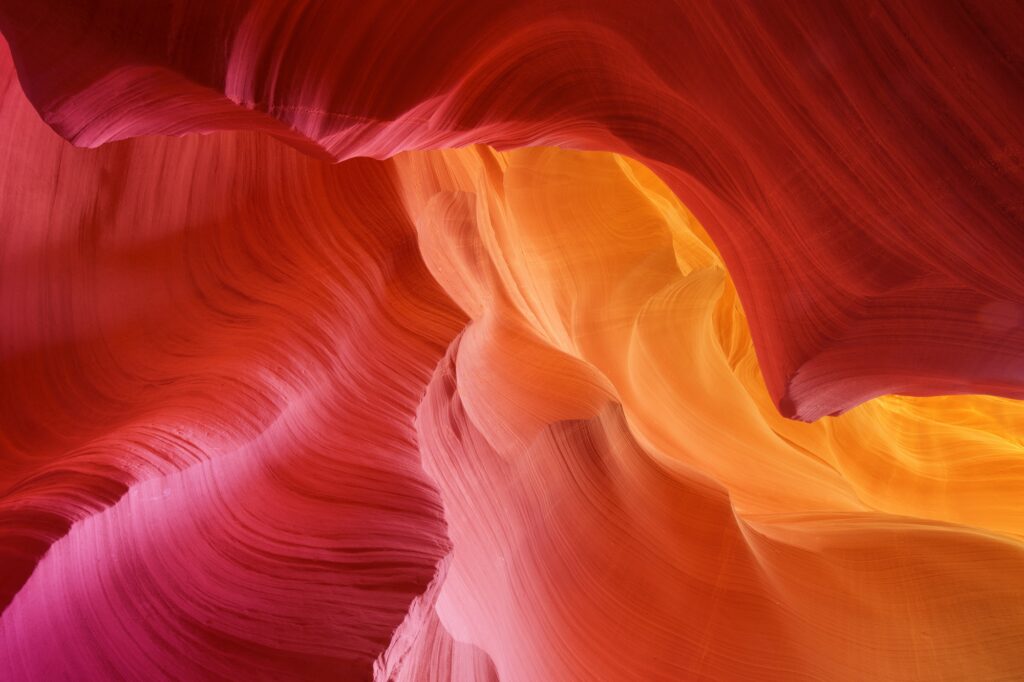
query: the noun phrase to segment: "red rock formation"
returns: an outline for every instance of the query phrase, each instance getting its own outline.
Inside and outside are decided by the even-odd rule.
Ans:
[[[18,680],[75,679],[712,680],[1016,679],[1024,675],[1024,470],[1024,276],[1022,6],[1018,3],[699,3],[533,0],[498,6],[477,2],[37,1],[0,3],[0,29],[10,46],[0,62],[0,676]],[[425,151],[474,144],[562,149]]]
[[[486,143],[500,147],[543,144],[620,152],[650,164],[706,226],[722,252],[746,305],[768,387],[783,413],[805,419],[842,411],[882,393],[1024,395],[1024,295],[1019,256],[1024,250],[1020,189],[1024,107],[1018,28],[1024,20],[1020,3],[842,3],[774,2],[757,4],[534,0],[500,7],[468,0],[436,5],[420,2],[177,2],[154,5],[118,0],[84,3],[45,0],[0,6],[0,30],[10,41],[24,89],[49,124],[77,145],[92,146],[132,136],[232,129],[260,129],[339,159],[365,155],[385,158],[404,150]]]

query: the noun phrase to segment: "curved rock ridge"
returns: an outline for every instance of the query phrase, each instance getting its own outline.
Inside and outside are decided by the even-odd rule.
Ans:
[[[338,159],[482,143],[498,147],[549,145],[622,153],[649,164],[695,213],[717,243],[744,300],[769,391],[782,414],[807,420],[844,411],[879,394],[985,394],[1024,397],[1024,217],[1020,199],[1024,130],[1023,48],[1016,29],[1024,22],[1021,3],[829,2],[706,3],[647,0],[639,5],[611,0],[534,0],[505,4],[460,0],[439,5],[412,0],[361,3],[181,0],[156,5],[123,0],[0,3],[0,30],[11,44],[23,86],[44,119],[66,138],[86,147],[136,136],[241,129],[266,131],[314,153]]]
[[[473,321],[460,338],[457,362],[459,393],[467,413],[502,453],[526,448],[552,422],[591,418],[609,402],[620,403],[636,438],[662,463],[701,471],[729,489],[731,503],[743,514],[879,509],[891,513],[969,525],[1015,536],[1024,534],[1024,511],[1018,502],[1024,491],[1024,402],[984,396],[881,397],[845,413],[809,424],[785,419],[774,409],[759,369],[743,308],[716,248],[693,215],[653,173],[637,162],[611,155],[538,148],[501,153],[485,148],[403,155],[396,160],[406,205],[416,221],[422,255],[431,273]]]
[[[1013,679],[1024,674],[1024,508],[1024,402],[982,396],[880,397],[843,415],[805,424],[779,416],[763,381],[738,296],[714,246],[693,216],[650,170],[622,157],[539,148],[505,153],[473,148],[395,159],[427,267],[472,320],[438,368],[418,412],[417,427],[425,465],[440,487],[454,553],[435,608],[449,635],[490,655],[500,679],[916,680]]]
[[[168,3],[149,7],[111,0],[0,6],[0,26],[15,53],[0,60],[0,666],[9,680],[93,679],[592,680],[1008,680],[1024,678],[1024,406],[1019,397],[1021,356],[1019,186],[1016,6],[953,7],[647,6],[646,14],[618,3],[391,5]],[[425,149],[473,142],[556,147]]]
[[[368,679],[374,662],[450,550],[439,496],[421,467],[413,419],[426,382],[465,320],[424,267],[389,165],[371,161],[327,165],[252,133],[131,140],[93,151],[74,149],[42,124],[18,88],[7,59],[0,80],[0,340],[0,677],[6,680],[215,679]]]

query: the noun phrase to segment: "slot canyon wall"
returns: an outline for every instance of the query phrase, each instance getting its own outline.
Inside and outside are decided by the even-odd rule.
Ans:
[[[1011,680],[1024,678],[1024,54],[1021,3],[744,3],[571,1],[498,3],[43,0],[0,4],[0,422],[0,678],[16,680],[94,679],[591,680]]]

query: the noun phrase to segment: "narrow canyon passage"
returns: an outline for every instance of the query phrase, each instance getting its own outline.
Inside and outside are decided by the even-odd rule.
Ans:
[[[442,9],[422,3],[124,2],[0,3],[0,378],[0,678],[23,681],[71,679],[507,681],[638,680],[1012,680],[1024,678],[1024,231],[1020,203],[1024,89],[1016,31],[1024,16],[1016,4],[692,3],[531,0],[500,7],[459,0]]]

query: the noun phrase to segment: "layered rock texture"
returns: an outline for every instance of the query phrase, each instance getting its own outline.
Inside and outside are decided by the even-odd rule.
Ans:
[[[0,386],[0,679],[251,679],[439,681],[646,680],[1014,680],[1024,678],[1024,173],[1024,10],[1019,3],[597,2],[163,2],[0,2]]]

